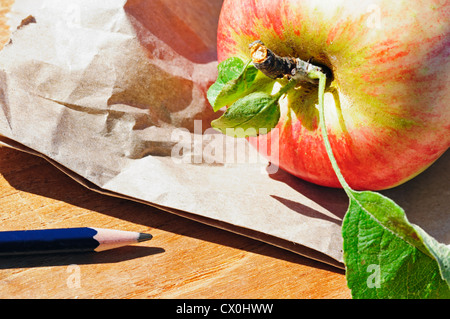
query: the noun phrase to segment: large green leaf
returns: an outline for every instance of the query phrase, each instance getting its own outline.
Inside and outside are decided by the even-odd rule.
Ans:
[[[354,298],[450,298],[449,280],[448,273],[446,275],[445,264],[448,272],[449,250],[447,246],[439,244],[422,230],[408,222],[403,209],[389,199],[377,193],[371,192],[360,192],[350,191],[350,205],[343,222],[342,231],[344,242],[344,257],[348,285]]]

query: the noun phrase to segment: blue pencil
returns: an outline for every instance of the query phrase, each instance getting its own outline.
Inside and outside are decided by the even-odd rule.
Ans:
[[[85,252],[93,251],[97,252],[120,247],[127,245],[150,240],[152,235],[144,233],[97,228],[82,227],[82,228],[47,229],[39,230],[4,231],[0,233],[0,256],[11,255],[44,254],[56,253]]]

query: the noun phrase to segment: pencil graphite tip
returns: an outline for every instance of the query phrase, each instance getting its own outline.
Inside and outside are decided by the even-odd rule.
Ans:
[[[138,242],[141,242],[151,240],[153,236],[151,234],[143,233],[139,233],[138,240]]]

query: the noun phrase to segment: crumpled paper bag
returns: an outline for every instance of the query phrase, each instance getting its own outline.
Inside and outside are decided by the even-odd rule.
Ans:
[[[176,214],[269,243],[338,267],[343,268],[341,222],[348,205],[348,199],[342,190],[325,188],[310,184],[292,176],[272,165],[244,140],[230,138],[211,130],[210,121],[220,115],[212,112],[204,93],[217,77],[216,44],[216,28],[222,1],[214,0],[151,0],[69,1],[24,0],[15,2],[10,18],[14,31],[10,42],[0,53],[0,143],[41,156],[85,186],[96,191],[145,203]],[[407,218],[418,224],[441,242],[450,243],[448,205],[441,199],[449,196],[447,165],[449,160],[448,154],[416,180],[388,192],[393,199],[412,208]]]

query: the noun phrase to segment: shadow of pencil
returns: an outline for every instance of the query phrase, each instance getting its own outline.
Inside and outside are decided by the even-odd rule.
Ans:
[[[32,268],[54,266],[65,266],[74,264],[78,265],[95,264],[100,264],[117,263],[165,252],[163,248],[155,247],[127,246],[119,248],[101,252],[74,253],[62,254],[47,254],[31,255],[1,256],[0,259],[0,269],[27,268]]]

